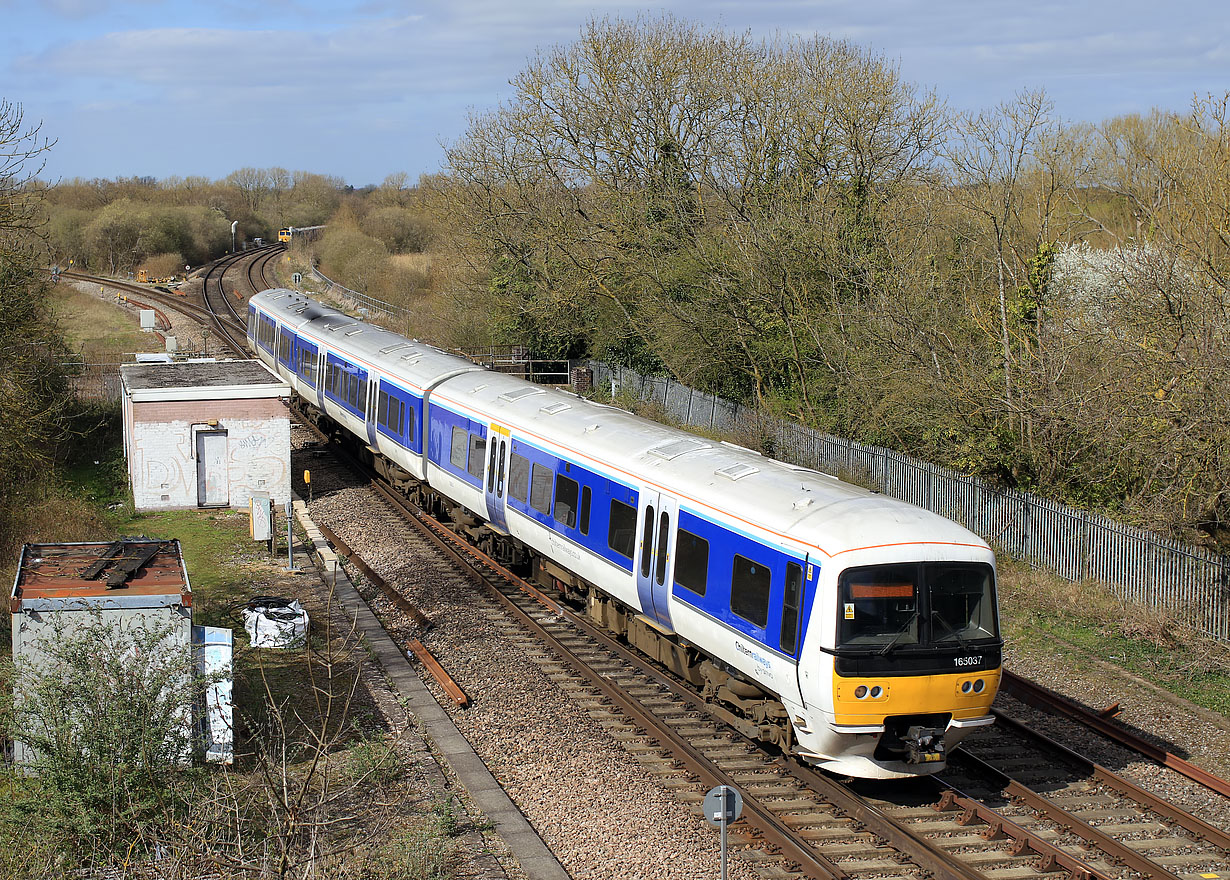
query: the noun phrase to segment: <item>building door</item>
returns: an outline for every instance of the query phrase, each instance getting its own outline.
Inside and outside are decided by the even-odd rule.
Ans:
[[[198,432],[196,439],[198,496],[198,507],[225,507],[229,505],[229,482],[227,470],[227,435],[225,431]]]

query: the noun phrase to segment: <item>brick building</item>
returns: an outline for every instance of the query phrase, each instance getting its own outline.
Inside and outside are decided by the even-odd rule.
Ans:
[[[291,387],[255,360],[158,364],[132,364],[121,367],[125,451],[136,510],[148,510],[246,506],[253,492],[267,492],[276,505],[290,499],[290,444],[289,413],[281,401],[290,396]]]

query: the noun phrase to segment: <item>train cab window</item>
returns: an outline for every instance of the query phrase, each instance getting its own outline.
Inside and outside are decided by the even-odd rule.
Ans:
[[[914,564],[868,566],[843,572],[839,580],[839,644],[853,646],[872,646],[877,647],[913,645],[921,641],[918,595],[919,566]]]
[[[525,457],[513,452],[510,457],[508,481],[508,491],[510,496],[523,503],[527,501],[528,494],[530,463]]]
[[[469,433],[469,442],[468,473],[480,481],[480,488],[486,449],[486,439],[476,433]]]
[[[635,530],[637,514],[636,508],[612,499],[610,507],[608,538],[608,547],[616,553],[630,560],[633,556],[635,540]]]
[[[707,584],[709,549],[708,541],[681,528],[676,534],[674,582],[701,596],[705,595]]]
[[[787,565],[779,646],[783,652],[793,655],[797,648],[797,633],[802,591],[802,566],[791,561]]]
[[[453,466],[462,471],[466,470],[469,447],[469,433],[465,428],[454,426],[452,430],[450,453],[450,461]]]
[[[591,504],[591,488],[585,485],[582,489],[580,512],[579,529],[583,535],[588,535],[589,531]]]
[[[665,580],[669,542],[670,513],[663,511],[660,515],[659,529],[657,543],[657,561],[655,579],[657,585],[662,586]]]
[[[559,473],[555,480],[554,519],[569,529],[576,527],[579,485],[576,481]]]
[[[551,511],[553,471],[539,464],[533,464],[530,494],[530,506],[541,513],[549,515]]]
[[[254,308],[249,308],[248,315],[248,335],[253,338],[255,338],[256,332],[256,312]]]
[[[868,566],[844,571],[839,578],[839,617],[838,646],[870,647],[885,655],[899,647],[926,645],[946,645],[962,647],[968,642],[998,638],[992,569],[982,563],[934,562]]]
[[[653,506],[647,506],[641,544],[641,577],[649,578],[652,552],[652,543],[655,511]]]
[[[931,642],[935,644],[954,643],[997,637],[995,605],[991,583],[991,569],[982,565],[933,563],[926,566],[926,579],[929,590],[929,610]]]
[[[767,624],[771,577],[771,570],[767,567],[735,553],[731,579],[731,612],[759,627],[764,628]]]

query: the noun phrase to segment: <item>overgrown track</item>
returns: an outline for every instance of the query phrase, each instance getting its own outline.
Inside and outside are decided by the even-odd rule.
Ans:
[[[232,355],[242,358],[250,357],[246,342],[246,319],[243,311],[236,307],[236,303],[245,302],[252,293],[277,285],[276,279],[270,277],[272,266],[285,248],[278,244],[226,256],[209,265],[204,276],[202,292],[204,305],[198,305],[190,298],[145,285],[71,271],[61,272],[62,277],[94,283],[123,291],[133,304],[144,305],[154,303],[186,315],[209,329],[217,331],[217,337]],[[243,291],[237,281],[229,296],[225,288],[233,279],[226,276],[240,273]]]
[[[449,556],[535,640],[548,645],[555,656],[542,660],[543,671],[582,704],[596,722],[615,733],[663,785],[694,801],[709,785],[732,784],[744,792],[748,823],[742,841],[790,864],[792,874],[817,877],[1016,878],[1055,876],[1056,871],[1084,880],[1117,880],[1131,876],[1189,880],[1230,862],[1225,833],[1059,746],[1041,745],[1022,764],[1036,775],[1013,780],[1013,761],[996,768],[996,751],[1013,758],[1025,753],[1021,742],[1003,746],[1006,730],[986,738],[988,762],[956,755],[943,779],[845,785],[741,737],[736,719],[565,606],[467,544],[449,527],[413,507],[396,491],[377,480],[372,484],[391,507]]]
[[[205,327],[216,327],[214,313],[195,303],[190,299],[143,285],[75,272],[61,272],[62,277],[93,283],[123,291],[129,302],[140,307],[156,304],[163,309],[179,312]],[[231,353],[239,357],[248,357],[246,345],[235,343],[229,336],[223,335],[221,340]]]

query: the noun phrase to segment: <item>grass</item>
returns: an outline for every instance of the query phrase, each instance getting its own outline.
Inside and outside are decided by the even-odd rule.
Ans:
[[[85,350],[88,360],[96,362],[125,359],[125,355],[138,351],[162,351],[164,346],[157,334],[141,332],[133,314],[110,299],[80,290],[72,283],[62,282],[54,287],[51,298],[63,334],[72,348]]]
[[[1089,582],[1073,583],[1009,560],[1000,561],[1001,617],[1005,635],[1014,649],[1046,656],[1067,655],[1076,669],[1089,666],[1088,658],[1096,658],[1121,668],[1172,693],[1212,711],[1230,718],[1230,646],[1196,635],[1165,610],[1147,608],[1120,600],[1106,585]]]

